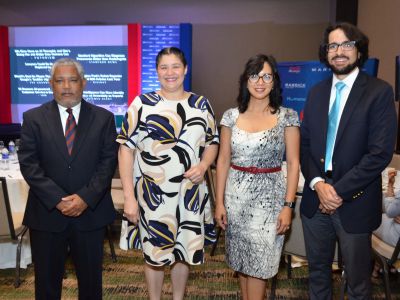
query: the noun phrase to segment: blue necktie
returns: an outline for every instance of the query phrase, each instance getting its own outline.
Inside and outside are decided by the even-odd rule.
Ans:
[[[327,171],[330,164],[332,160],[334,145],[338,126],[339,116],[341,97],[341,92],[346,85],[342,82],[338,81],[335,86],[336,88],[336,96],[333,104],[329,113],[328,119],[329,121],[328,125],[327,138],[326,146],[325,163],[325,171]]]

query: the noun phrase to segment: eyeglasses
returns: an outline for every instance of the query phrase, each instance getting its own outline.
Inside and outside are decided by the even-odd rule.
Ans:
[[[326,51],[329,52],[336,52],[340,46],[343,51],[350,51],[354,49],[356,45],[356,41],[345,41],[340,44],[336,43],[331,43],[326,45]]]
[[[268,84],[272,83],[273,79],[273,76],[270,74],[265,74],[261,76],[257,74],[254,74],[250,75],[248,80],[252,83],[257,83],[261,77],[263,81],[263,82],[267,84]]]

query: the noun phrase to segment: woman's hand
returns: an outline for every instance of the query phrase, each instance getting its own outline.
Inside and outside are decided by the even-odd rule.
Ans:
[[[395,178],[397,174],[397,172],[394,168],[390,168],[388,171],[388,179],[386,195],[388,197],[393,197],[395,196],[394,192],[394,188]]]
[[[292,208],[290,208],[286,206],[284,206],[281,211],[278,217],[277,226],[277,234],[285,234],[290,228],[291,223],[292,219]]]
[[[183,174],[185,178],[188,178],[192,183],[197,184],[201,183],[204,178],[204,175],[207,169],[206,165],[205,167],[201,162],[198,164],[193,166],[187,171]]]
[[[215,210],[215,219],[217,222],[218,226],[222,228],[224,231],[226,228],[227,222],[227,218],[225,206],[222,204],[217,204]]]
[[[393,186],[395,182],[395,178],[397,174],[397,172],[394,168],[390,168],[388,171],[388,186]]]
[[[138,203],[136,199],[125,199],[124,204],[124,212],[123,216],[125,217],[131,222],[136,225],[138,224],[139,218],[139,208]]]

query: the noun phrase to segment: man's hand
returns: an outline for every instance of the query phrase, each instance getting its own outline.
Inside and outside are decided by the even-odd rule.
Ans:
[[[61,199],[62,200],[57,206],[57,207],[64,215],[72,217],[77,217],[81,215],[88,206],[84,200],[78,195],[77,194],[73,194],[73,195],[68,196]]]
[[[332,185],[329,184],[321,181],[315,184],[315,186],[314,186],[319,198],[321,206],[322,206],[321,210],[324,210],[323,209],[328,213],[335,210],[342,205],[343,201],[343,200],[336,192]]]
[[[324,214],[328,214],[330,215],[334,214],[336,210],[328,210],[323,207],[322,204],[319,204],[319,209],[322,211],[320,212]]]
[[[65,201],[61,200],[56,206],[57,209],[61,212],[62,212],[68,208],[71,204],[71,201]]]

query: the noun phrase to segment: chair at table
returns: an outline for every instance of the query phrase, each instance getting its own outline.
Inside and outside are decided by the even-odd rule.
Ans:
[[[22,225],[23,213],[12,213],[11,211],[8,192],[7,187],[6,179],[4,177],[0,177],[0,242],[17,242],[16,263],[16,273],[14,285],[16,288],[19,287],[21,282],[20,277],[20,267],[22,244],[23,238],[28,229],[26,226]]]
[[[216,195],[215,189],[216,185],[216,171],[215,166],[210,166],[207,170],[205,177],[208,189],[209,196],[209,200],[213,208],[215,207]],[[210,252],[210,256],[214,256],[215,252],[220,236],[222,232],[222,228],[218,226],[216,233],[216,240],[212,247],[211,251]]]
[[[115,173],[118,175],[114,175],[111,188],[111,195],[114,207],[117,214],[117,220],[122,220],[123,216],[124,202],[123,194],[122,185],[119,179],[119,173]],[[115,248],[112,240],[111,233],[111,225],[110,225],[106,227],[106,232],[110,248],[111,255],[113,262],[117,262],[117,257],[115,252]]]
[[[389,274],[390,270],[393,266],[397,259],[399,259],[400,245],[400,238],[399,238],[395,247],[386,243],[373,233],[372,236],[372,246],[373,252],[381,266],[383,270],[383,278],[385,287],[385,291],[386,299],[391,300],[391,294],[389,280]]]
[[[123,217],[124,203],[122,184],[120,179],[120,175],[118,165],[113,176],[111,187],[111,195],[115,211],[116,211],[117,216],[117,220],[118,220],[122,221]],[[117,262],[117,257],[115,252],[115,248],[112,240],[111,231],[112,233],[111,225],[110,225],[106,227],[106,232],[110,248],[111,255],[113,262]]]
[[[113,200],[114,207],[118,214],[122,216],[124,208],[124,200],[122,184],[120,178],[114,177],[112,181],[111,190],[112,202]]]
[[[400,155],[398,154],[394,154],[391,161],[389,165],[389,167],[392,167],[396,169],[397,170],[399,170],[400,168]]]
[[[289,233],[286,237],[284,246],[283,253],[286,257],[288,262],[287,267],[287,272],[289,279],[291,276],[291,262],[292,256],[296,256],[306,260],[306,252],[303,231],[302,223],[300,213],[301,196],[299,193],[297,196],[296,205],[293,216],[291,228]],[[340,258],[338,254],[338,244],[337,244],[335,252],[334,262],[339,262]]]
[[[296,200],[296,204],[293,217],[291,226],[290,231],[286,236],[285,242],[283,250],[282,255],[286,257],[287,261],[287,275],[289,279],[291,278],[292,264],[292,256],[295,256],[305,260],[306,258],[306,252],[303,231],[302,223],[300,213],[301,193],[297,193]],[[342,265],[340,253],[339,249],[339,245],[337,242],[335,251],[334,262],[337,262],[339,266],[339,270],[341,271]],[[275,276],[272,281],[271,291],[271,295],[270,299],[275,299],[275,293],[277,281],[277,276]],[[346,287],[345,276],[344,272],[342,272],[341,297],[340,299],[343,299]]]
[[[283,255],[287,256],[288,264],[288,276],[290,279],[291,273],[291,257],[296,256],[301,258],[306,259],[306,252],[303,231],[302,223],[300,214],[301,194],[298,194],[297,197],[295,211],[294,209],[294,214],[290,231],[286,238],[283,250]],[[341,259],[339,251],[339,246],[337,242],[336,247],[334,261],[339,263],[339,266],[341,263]]]

